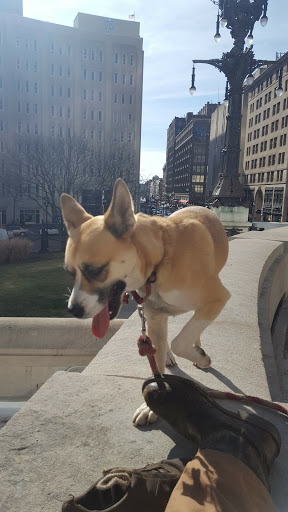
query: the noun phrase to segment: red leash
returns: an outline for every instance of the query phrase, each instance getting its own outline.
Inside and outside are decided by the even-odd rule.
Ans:
[[[146,320],[144,314],[142,305],[151,293],[151,284],[155,282],[157,278],[156,273],[156,268],[155,268],[145,283],[145,297],[142,297],[135,291],[130,292],[138,305],[138,310],[142,323],[142,333],[137,341],[138,348],[140,356],[147,356],[153,375],[161,375],[155,359],[156,348],[153,345],[151,340],[147,334],[146,336]],[[246,404],[259,405],[271,409],[287,416],[288,416],[288,410],[283,406],[277,403],[257,397],[249,395],[215,390],[207,390],[209,396],[214,399],[224,399],[238,401]],[[128,302],[129,294],[125,294],[124,302]]]

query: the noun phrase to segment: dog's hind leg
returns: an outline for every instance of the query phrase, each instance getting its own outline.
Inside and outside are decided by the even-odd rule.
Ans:
[[[195,364],[201,368],[206,368],[210,366],[211,362],[210,358],[201,347],[200,337],[202,333],[206,328],[219,314],[230,297],[230,293],[228,291],[222,284],[218,277],[210,280],[204,288],[207,292],[202,293],[201,301],[195,311],[193,316],[174,339],[171,344],[171,348],[174,354],[192,361]]]
[[[160,373],[164,373],[168,349],[167,335],[168,323],[168,316],[160,313],[154,310],[146,303],[144,307],[144,312],[147,322],[147,333],[156,349],[155,359]],[[144,425],[155,422],[157,418],[156,414],[144,403],[136,411],[133,418],[133,423],[135,426]],[[171,353],[173,360],[175,359]]]

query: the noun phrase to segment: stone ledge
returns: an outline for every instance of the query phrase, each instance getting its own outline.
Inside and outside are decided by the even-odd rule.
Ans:
[[[136,341],[140,328],[139,316],[135,312],[92,361],[82,374],[58,372],[37,392],[22,410],[13,417],[0,433],[0,466],[3,476],[0,483],[0,503],[6,512],[17,512],[21,510],[53,512],[61,509],[61,503],[69,493],[77,494],[83,491],[99,477],[103,467],[122,465],[133,467],[140,467],[148,463],[170,457],[193,455],[195,448],[191,443],[178,436],[161,421],[149,428],[136,429],[132,425],[132,416],[136,407],[142,403],[141,382],[150,373],[147,361],[138,355]],[[288,228],[280,228],[283,239],[279,241],[276,233],[269,239],[239,235],[231,241],[229,259],[221,274],[224,283],[232,293],[232,297],[218,318],[204,333],[202,344],[212,358],[212,367],[206,371],[197,370],[189,361],[178,358],[178,366],[171,372],[192,377],[208,387],[255,395],[270,400],[272,394],[281,395],[276,363],[270,345],[272,341],[268,331],[266,340],[268,352],[263,354],[261,331],[258,320],[266,315],[269,320],[266,330],[270,331],[270,324],[273,317],[279,291],[283,293],[283,283],[288,281],[277,271],[278,261],[285,266]],[[233,409],[254,410],[275,424],[282,434],[282,449],[271,474],[272,496],[280,512],[286,512],[288,499],[287,476],[288,440],[287,417],[262,408],[251,408],[237,403],[222,401],[223,406]],[[169,334],[170,340],[182,328],[189,314],[170,319]],[[268,357],[271,364],[267,375],[265,361]],[[264,287],[267,281],[271,283],[265,293]],[[264,298],[260,307],[259,297]]]

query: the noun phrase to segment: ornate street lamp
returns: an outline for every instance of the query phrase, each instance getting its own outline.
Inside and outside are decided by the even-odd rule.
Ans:
[[[196,91],[195,82],[195,67],[193,64],[192,72],[191,81],[191,85],[189,89],[190,94],[193,95],[194,95]]]
[[[211,0],[218,8],[216,27],[216,35],[219,28],[219,23],[230,31],[233,42],[233,48],[228,52],[223,54],[221,59],[199,60],[194,60],[194,64],[199,63],[210,64],[225,74],[227,81],[225,98],[225,102],[228,106],[228,110],[225,141],[225,146],[223,150],[222,168],[219,175],[219,180],[211,196],[218,199],[218,204],[224,206],[239,206],[245,202],[245,194],[239,179],[238,171],[239,165],[241,129],[243,84],[246,78],[249,85],[253,82],[253,71],[266,64],[271,64],[271,61],[255,60],[252,46],[254,25],[261,17],[261,26],[266,25],[268,0]],[[280,96],[282,85],[282,79],[279,78],[278,90]],[[245,38],[247,43],[249,47],[245,46]]]

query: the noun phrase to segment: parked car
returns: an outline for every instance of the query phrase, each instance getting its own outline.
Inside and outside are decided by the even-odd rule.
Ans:
[[[17,236],[23,237],[27,235],[29,230],[18,225],[8,225],[6,227],[9,239]]]
[[[6,228],[0,227],[0,240],[5,240],[9,239],[8,234]]]
[[[50,235],[58,235],[59,233],[59,232],[58,228],[56,224],[46,224],[48,225],[44,225],[44,229],[47,230],[49,236]],[[40,229],[40,236],[42,233],[42,226]]]

